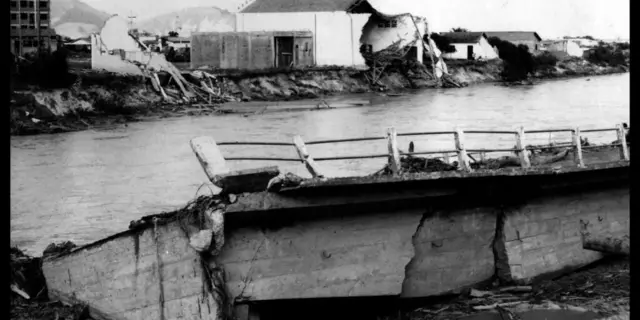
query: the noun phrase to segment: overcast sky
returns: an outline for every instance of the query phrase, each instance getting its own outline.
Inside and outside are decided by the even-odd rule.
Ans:
[[[457,26],[477,31],[537,31],[542,38],[555,38],[567,35],[574,36],[591,35],[595,37],[607,39],[618,38],[628,39],[630,30],[630,0],[424,0],[369,0],[375,7],[387,13],[397,13],[410,12],[427,17],[434,32],[441,32]],[[214,6],[236,12],[238,6],[248,0],[83,0],[97,9],[125,16],[132,14],[143,19],[189,7]]]

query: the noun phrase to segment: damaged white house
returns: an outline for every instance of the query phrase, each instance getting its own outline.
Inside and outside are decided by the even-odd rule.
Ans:
[[[376,52],[398,42],[401,47],[412,46],[410,53],[417,60],[422,62],[424,53],[422,38],[427,28],[426,19],[409,14],[391,15],[379,11],[366,0],[253,0],[240,7],[237,15],[235,32],[222,34],[210,33],[195,34],[192,40],[192,68],[206,65],[221,68],[241,68],[249,69],[270,67],[329,66],[365,67],[365,61],[360,50]],[[208,46],[204,43],[222,43],[235,34],[238,39],[228,43]]]
[[[139,66],[144,65],[144,69],[167,70],[175,71],[173,65],[167,62],[163,54],[154,52],[141,41],[129,33],[129,27],[127,21],[120,16],[114,15],[106,21],[100,32],[91,35],[91,65],[93,70],[103,70],[122,74],[139,75],[145,75],[144,70]]]

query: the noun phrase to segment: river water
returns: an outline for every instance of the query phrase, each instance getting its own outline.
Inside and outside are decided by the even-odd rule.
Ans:
[[[38,256],[50,242],[71,240],[78,244],[84,244],[126,229],[130,221],[142,216],[180,207],[196,195],[211,192],[206,185],[207,179],[189,145],[189,140],[199,135],[208,135],[219,141],[239,140],[290,141],[293,135],[299,134],[306,140],[384,135],[387,127],[394,126],[398,132],[447,131],[455,128],[509,130],[522,126],[526,129],[564,128],[578,126],[582,129],[612,127],[621,122],[629,122],[629,73],[606,76],[549,81],[533,86],[505,87],[487,84],[458,89],[432,89],[419,91],[398,97],[383,97],[376,94],[330,98],[330,104],[353,101],[365,102],[365,106],[312,111],[274,112],[257,115],[218,115],[169,119],[131,124],[116,128],[69,133],[11,138],[11,243]],[[309,146],[310,152],[314,157],[386,152],[386,141]],[[327,176],[361,175],[371,173],[382,167],[384,159],[351,160],[320,163]],[[224,146],[224,155],[243,155],[296,157],[293,147],[254,147]],[[466,135],[466,148],[511,148],[514,144],[513,137]],[[449,136],[412,137],[417,151],[453,149],[453,139]],[[308,176],[302,165],[294,162],[277,162],[233,161],[228,164],[234,169],[274,165],[303,176]],[[527,135],[527,143],[544,143],[571,139],[568,135]],[[610,142],[616,139],[615,132],[588,135],[589,141]],[[407,149],[408,139],[399,139],[399,147]],[[300,101],[295,104],[313,104],[317,101]]]

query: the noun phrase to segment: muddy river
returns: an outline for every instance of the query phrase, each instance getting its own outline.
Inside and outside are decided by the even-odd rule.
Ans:
[[[199,193],[211,192],[205,175],[189,146],[190,138],[207,134],[218,140],[255,140],[290,141],[293,135],[300,134],[305,140],[383,135],[390,125],[402,132],[451,130],[456,127],[464,129],[514,129],[520,126],[530,129],[578,126],[582,129],[613,126],[622,121],[629,122],[629,73],[618,75],[548,81],[534,86],[504,87],[488,84],[448,90],[430,89],[393,97],[374,94],[329,98],[328,103],[335,105],[361,105],[327,110],[275,112],[256,113],[177,118],[135,123],[116,128],[71,133],[11,138],[11,242],[33,254],[40,255],[45,246],[52,242],[70,240],[80,244],[91,242],[127,228],[130,221],[142,216],[180,207]],[[343,155],[386,152],[386,141],[373,141],[329,146],[310,146],[310,153],[315,156]],[[321,163],[326,175],[337,176],[372,173],[383,165],[384,159],[370,160],[350,160]],[[224,155],[266,155],[296,157],[295,151],[288,147],[223,147]],[[467,148],[514,147],[513,137],[466,135]],[[416,149],[452,149],[454,138],[446,136],[412,138]],[[247,168],[274,164],[300,175],[307,175],[302,165],[293,162],[277,163],[241,161],[229,163],[232,168]],[[547,143],[551,141],[569,141],[569,135],[527,135],[527,143]],[[614,132],[588,134],[589,141],[610,142],[616,139]],[[299,101],[288,105],[314,105],[319,101]],[[407,148],[409,138],[399,140],[400,148]]]

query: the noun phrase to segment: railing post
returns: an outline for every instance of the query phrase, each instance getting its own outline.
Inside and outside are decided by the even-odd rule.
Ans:
[[[525,147],[525,143],[524,136],[525,135],[523,126],[522,128],[521,126],[516,132],[516,147],[518,150],[518,156],[519,156],[522,168],[529,168],[531,165],[528,153]]]
[[[455,144],[458,155],[459,168],[464,171],[468,172],[472,171],[469,163],[469,158],[466,152],[464,145],[464,132],[458,128],[456,128],[454,136],[455,138]]]
[[[443,160],[446,164],[450,164],[451,163],[449,153],[445,153],[447,152],[443,153]]]
[[[582,151],[580,131],[579,127],[577,127],[572,131],[573,143],[575,147],[574,152],[574,160],[577,166],[581,168],[584,167],[584,164]]]
[[[396,129],[392,127],[387,129],[387,136],[388,146],[389,158],[388,162],[391,170],[394,175],[398,174],[401,168],[400,157],[398,148],[397,143],[397,134]]]
[[[297,152],[301,160],[305,165],[308,171],[309,171],[313,178],[322,178],[325,176],[320,173],[320,169],[313,159],[309,154],[306,148],[306,146],[301,136],[297,135],[293,139],[294,144]]]
[[[623,160],[627,161],[631,158],[629,158],[629,153],[626,138],[626,131],[623,124],[618,124],[617,127],[618,131],[617,129],[618,140],[620,143],[620,156],[621,160]]]
[[[224,158],[214,139],[208,136],[203,136],[192,139],[190,142],[191,147],[209,180],[216,186],[218,181],[217,176],[229,172]]]

